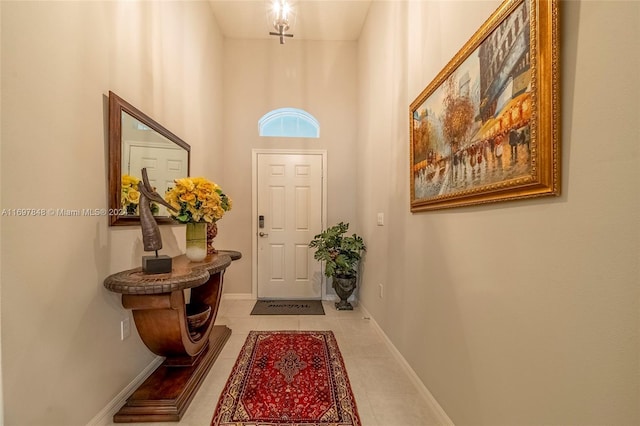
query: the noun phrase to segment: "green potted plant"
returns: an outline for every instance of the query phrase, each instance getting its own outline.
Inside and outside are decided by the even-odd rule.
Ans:
[[[337,310],[353,310],[352,306],[347,300],[356,288],[358,268],[362,253],[366,248],[362,238],[354,233],[351,237],[345,235],[349,227],[348,223],[341,222],[317,234],[308,246],[315,249],[314,258],[326,263],[324,273],[328,278],[332,278],[332,286],[341,300],[335,304]]]

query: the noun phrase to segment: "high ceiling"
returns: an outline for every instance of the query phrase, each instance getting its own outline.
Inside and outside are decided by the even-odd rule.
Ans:
[[[372,0],[298,0],[291,2],[296,15],[294,25],[290,31],[294,34],[294,39],[319,40],[358,40]],[[269,38],[268,32],[274,30],[269,25],[267,18],[267,7],[271,3],[267,0],[210,0],[213,12],[224,36],[229,38],[246,39],[260,39]]]

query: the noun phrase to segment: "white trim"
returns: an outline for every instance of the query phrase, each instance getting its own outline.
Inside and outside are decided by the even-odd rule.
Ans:
[[[250,293],[223,293],[222,298],[224,300],[255,300],[255,297]]]
[[[223,293],[222,298],[224,300],[257,300],[252,293]],[[322,300],[329,301],[337,301],[336,296],[332,294],[324,294]],[[349,301],[354,301],[353,294]]]
[[[438,418],[437,425],[449,425],[454,426],[453,422],[446,413],[410,365],[388,337],[384,331],[361,303],[358,305],[364,314],[371,322],[374,327],[381,336],[394,357],[399,363],[410,379],[431,410]]]
[[[165,357],[157,356],[152,362],[119,393],[92,419],[87,424],[87,426],[105,426],[113,423],[113,417],[126,402],[127,398],[154,372],[157,367],[161,365]]]
[[[322,230],[326,227],[327,213],[327,150],[311,149],[252,149],[252,241],[252,298],[257,300],[257,237],[258,233],[257,190],[257,174],[258,154],[264,154],[322,155],[322,213],[321,226]],[[323,278],[321,296],[323,300],[327,300],[326,279],[322,273]]]

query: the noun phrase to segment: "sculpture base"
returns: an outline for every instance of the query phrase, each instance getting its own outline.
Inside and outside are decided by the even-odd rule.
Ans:
[[[113,419],[115,423],[179,421],[184,414],[211,367],[217,358],[231,334],[231,330],[227,326],[213,326],[208,344],[201,353],[192,358],[193,362],[189,363],[180,362],[178,367],[169,357],[143,383],[131,396]]]
[[[353,310],[353,306],[346,300],[340,300],[339,302],[335,302],[335,306],[337,310]]]
[[[148,274],[172,273],[172,258],[166,255],[160,255],[158,256],[142,256],[142,271]]]

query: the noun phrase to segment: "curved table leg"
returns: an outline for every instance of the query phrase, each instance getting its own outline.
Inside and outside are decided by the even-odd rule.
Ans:
[[[134,422],[179,421],[231,334],[231,330],[225,326],[214,326],[221,298],[224,271],[212,274],[205,284],[191,289],[191,303],[197,303],[211,306],[211,313],[207,321],[193,334],[189,331],[184,294],[182,290],[162,294],[138,295],[123,294],[122,299],[123,306],[133,310],[133,317],[141,339],[151,351],[166,358],[162,365],[138,388],[123,407],[114,417],[114,422]]]

